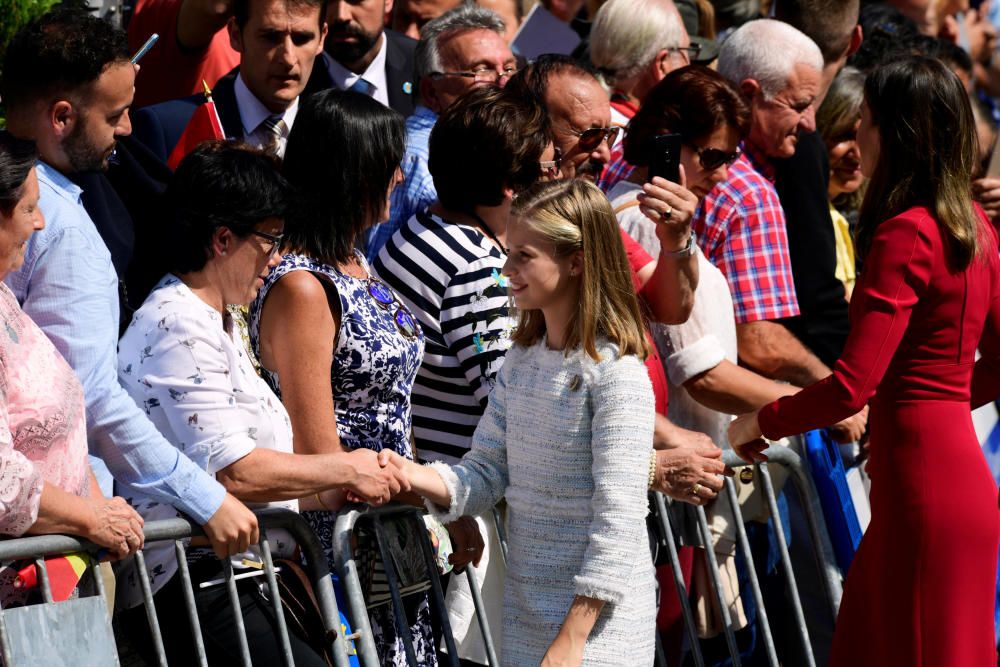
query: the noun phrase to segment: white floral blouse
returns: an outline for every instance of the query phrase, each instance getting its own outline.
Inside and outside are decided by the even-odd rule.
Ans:
[[[292,453],[292,429],[286,410],[270,388],[256,373],[243,344],[235,336],[231,321],[199,298],[178,278],[169,274],[163,278],[137,312],[119,344],[118,380],[170,443],[212,475],[248,455],[256,447]],[[177,567],[171,544],[152,545],[144,552],[154,593],[171,578]],[[118,490],[147,521],[177,517],[176,509],[145,496],[138,489],[124,488]],[[128,607],[140,602],[138,584],[133,573],[124,577],[124,586],[130,589]],[[282,507],[298,510],[295,500],[262,504],[246,503],[252,507]],[[277,532],[268,535],[273,549],[283,551]],[[240,562],[242,555],[233,558],[234,565]]]

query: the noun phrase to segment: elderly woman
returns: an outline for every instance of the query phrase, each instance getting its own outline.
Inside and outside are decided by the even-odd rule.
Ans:
[[[379,470],[373,452],[331,453],[307,457],[293,454],[293,428],[282,404],[256,372],[242,343],[236,336],[226,305],[245,305],[252,300],[279,256],[285,218],[294,194],[277,170],[274,159],[256,150],[215,141],[199,147],[179,165],[167,193],[174,212],[164,251],[173,272],[164,277],[139,309],[119,345],[119,380],[166,438],[223,483],[230,492],[253,507],[275,506],[293,509],[320,506],[333,489],[348,488],[359,495],[383,501],[399,489],[391,469]],[[171,663],[192,664],[191,644],[176,562],[171,544],[147,549],[146,560]],[[239,649],[224,585],[194,589],[209,661],[214,664],[238,662]],[[280,650],[270,603],[261,597],[256,581],[247,578],[238,583],[251,652],[263,664],[279,664]],[[220,562],[195,548],[187,558],[194,582],[220,578]],[[130,500],[146,519],[173,517],[175,510],[137,494]],[[326,664],[301,637],[292,636],[292,648],[298,665]],[[131,606],[140,602],[138,579],[133,572],[125,577],[125,593]],[[291,551],[288,537],[275,530],[269,535],[276,553]],[[234,567],[245,569],[244,559],[261,560],[252,550],[232,556]],[[139,607],[131,615],[133,630],[142,631],[144,615]]]
[[[142,519],[122,498],[104,499],[88,464],[83,390],[75,374],[41,330],[26,316],[7,286],[0,282],[0,318],[4,327],[0,339],[0,533],[5,536],[62,533],[76,534],[107,548],[114,557],[123,557],[142,547]],[[0,280],[22,265],[26,240],[45,223],[38,205],[40,193],[35,167],[37,154],[34,143],[18,140],[5,131],[0,131]],[[19,566],[8,563],[0,568],[0,603],[4,607],[26,603],[30,590],[13,586]]]
[[[848,67],[841,71],[834,80],[826,97],[816,114],[816,123],[827,149],[829,161],[829,181],[828,192],[831,216],[835,234],[837,255],[836,276],[844,283],[846,298],[850,299],[856,279],[855,254],[848,217],[856,217],[861,201],[865,179],[860,169],[861,157],[857,139],[857,131],[859,126],[865,76],[858,70]]]
[[[250,337],[267,379],[278,392],[290,416],[296,434],[295,451],[310,454],[356,450],[371,454],[386,448],[412,459],[410,394],[423,351],[424,337],[414,316],[385,283],[372,275],[356,244],[374,224],[386,218],[389,194],[399,181],[404,139],[403,121],[395,112],[360,93],[331,90],[313,95],[301,105],[288,141],[283,170],[300,194],[299,205],[287,224],[288,250],[266,280],[250,310]],[[371,564],[360,573],[365,581],[375,581],[367,592],[375,644],[384,664],[405,664],[406,656],[389,604],[390,598],[373,545],[363,526],[359,527],[359,560]],[[403,598],[420,665],[436,665],[428,602],[419,568],[404,584],[412,583],[416,593]],[[333,568],[332,541],[335,515],[330,511],[304,513],[326,550]],[[406,532],[407,549],[398,558],[420,561],[416,536]],[[413,522],[393,523],[390,531],[413,531]],[[321,510],[335,510],[342,501],[325,499]]]

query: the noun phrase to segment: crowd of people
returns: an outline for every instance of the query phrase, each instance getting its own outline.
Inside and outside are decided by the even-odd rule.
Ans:
[[[261,559],[256,509],[273,505],[303,513],[334,571],[334,522],[348,502],[423,506],[447,571],[475,567],[481,585],[504,591],[486,603],[504,666],[652,665],[658,644],[670,665],[681,664],[687,647],[673,564],[683,577],[708,663],[724,662],[720,604],[728,606],[740,653],[750,662],[764,652],[730,504],[716,501],[733,471],[722,462],[723,449],[754,463],[798,433],[825,427],[869,464],[872,520],[848,575],[835,631],[810,626],[819,663],[977,667],[997,662],[993,615],[1000,531],[995,485],[971,424],[970,409],[1000,398],[1000,170],[991,163],[1000,76],[994,53],[999,15],[987,2],[816,0],[544,0],[541,6],[581,37],[575,52],[522,59],[511,44],[528,8],[517,2],[350,0],[139,0],[125,32],[77,7],[62,6],[22,27],[5,49],[0,85],[7,127],[0,131],[0,510],[0,535],[66,533],[91,539],[115,559],[117,626],[153,661],[139,570],[131,557],[142,548],[170,664],[196,662],[173,545],[144,545],[143,522],[184,515],[205,529],[186,557],[195,583],[219,581],[225,558],[240,572]],[[375,644],[383,665],[406,665],[408,636],[419,665],[438,665],[439,635],[412,521],[387,519],[393,561],[406,564],[402,614],[394,614],[377,537],[361,524],[354,540]],[[692,507],[705,505],[722,597],[705,584],[707,563],[683,531],[676,564],[657,554],[648,523],[650,492],[665,493],[679,522]],[[751,480],[739,493],[748,534],[784,664],[800,664],[799,649],[780,635],[783,590],[774,586],[774,535]],[[210,664],[230,664],[241,653],[226,589],[206,584],[193,591]],[[254,579],[237,585],[251,654],[264,664],[279,663],[278,623]],[[486,664],[465,577],[449,578],[445,608],[465,664]],[[0,564],[0,603],[30,603],[32,592],[16,585],[17,562]],[[309,638],[291,633],[295,664],[327,665]],[[809,542],[795,530],[798,501],[790,494],[778,503],[794,546]],[[677,176],[661,176],[663,137],[676,140]],[[295,559],[291,536],[270,530],[270,551]],[[509,557],[498,555],[494,510],[506,517]],[[153,31],[161,40],[137,63],[132,53]]]

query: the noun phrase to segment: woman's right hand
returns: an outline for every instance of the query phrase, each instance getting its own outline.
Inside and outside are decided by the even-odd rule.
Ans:
[[[80,500],[87,504],[91,514],[89,525],[83,536],[96,544],[107,548],[113,560],[121,559],[133,554],[142,548],[144,543],[143,527],[144,523],[143,518],[121,497],[106,498],[100,497],[87,497]]]
[[[382,505],[401,492],[410,490],[410,482],[396,463],[383,463],[379,454],[369,449],[359,448],[346,454],[354,470],[353,481],[347,485],[354,499],[359,498],[374,506]]]

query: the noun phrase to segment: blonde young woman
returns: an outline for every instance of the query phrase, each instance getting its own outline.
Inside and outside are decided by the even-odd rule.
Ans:
[[[651,665],[654,657],[654,575],[644,525],[654,419],[652,388],[642,360],[648,352],[640,310],[616,220],[607,200],[594,185],[576,180],[537,184],[515,200],[506,234],[510,252],[504,268],[519,317],[513,341],[473,440],[472,448],[455,467],[436,462],[425,468],[384,452],[379,458],[402,465],[414,489],[428,500],[428,508],[448,522],[458,516],[482,513],[505,495],[509,509],[510,558],[505,582],[503,647],[504,665]]]

